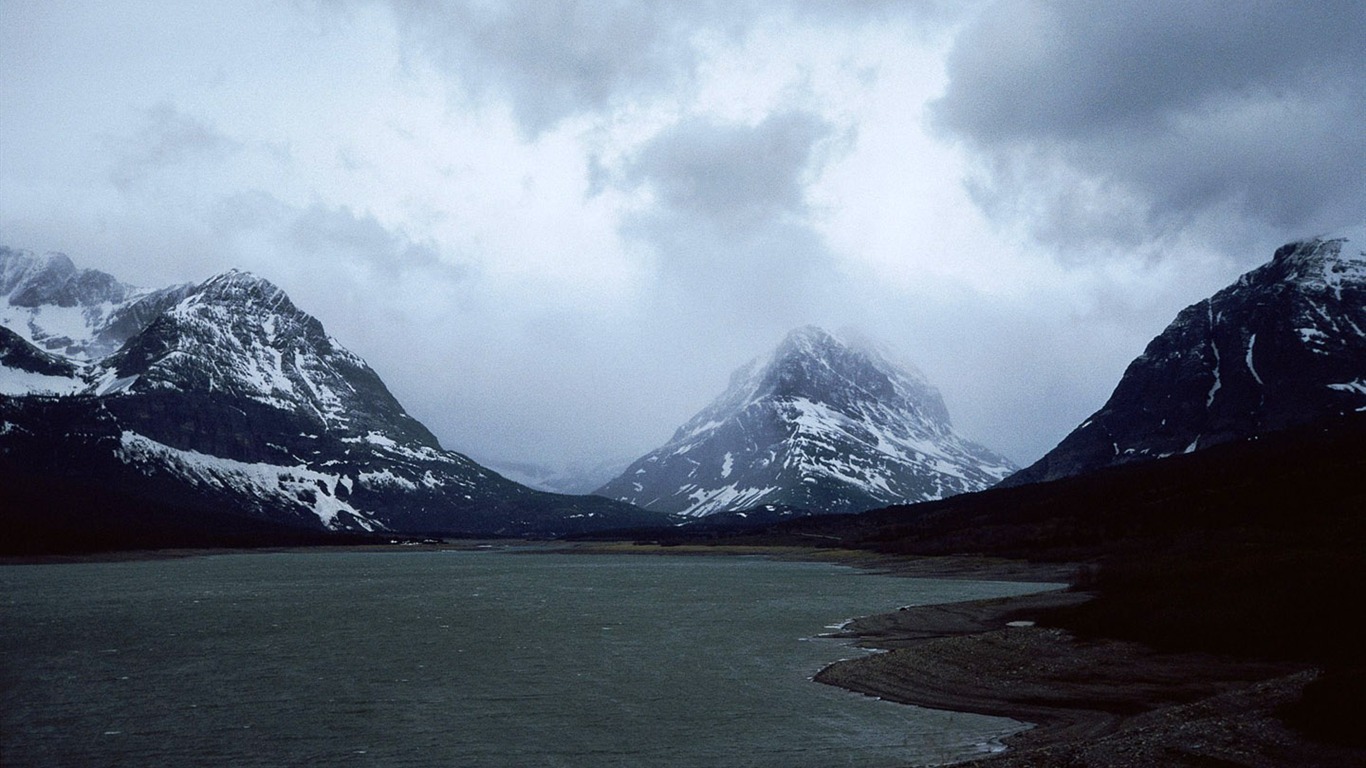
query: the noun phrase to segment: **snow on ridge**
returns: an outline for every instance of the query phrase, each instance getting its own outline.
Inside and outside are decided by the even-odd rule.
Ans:
[[[0,365],[0,395],[13,396],[36,395],[58,396],[75,394],[85,388],[85,382],[78,378],[43,374]]]
[[[191,484],[235,491],[266,498],[274,503],[304,508],[316,515],[324,527],[334,530],[347,528],[339,516],[345,513],[362,528],[370,531],[384,529],[383,525],[337,496],[337,486],[349,487],[349,479],[343,484],[344,476],[316,471],[302,465],[291,467],[262,463],[250,463],[172,447],[131,431],[123,430],[116,456],[126,464],[143,467],[164,466]]]

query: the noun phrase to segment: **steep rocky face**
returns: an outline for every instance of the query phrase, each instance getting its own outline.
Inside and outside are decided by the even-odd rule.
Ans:
[[[95,305],[43,303],[14,307],[14,295],[61,302],[74,273],[62,259],[40,260],[10,251],[0,254],[0,270],[11,290],[4,310],[21,321],[0,333],[0,471],[107,483],[131,495],[245,510],[259,518],[322,529],[551,535],[598,528],[667,523],[667,519],[607,499],[543,494],[512,482],[457,453],[443,450],[434,435],[407,414],[370,366],[326,334],[320,322],[295,306],[280,288],[250,274],[232,271],[199,284],[152,292],[119,286]],[[113,353],[88,359],[101,341],[128,332]],[[49,326],[49,322],[65,323],[59,343]],[[33,286],[58,286],[45,294]]]
[[[954,434],[942,396],[918,372],[894,364],[869,344],[843,340],[815,327],[794,330],[767,359],[755,361],[733,373],[729,387],[716,401],[679,428],[668,443],[635,462],[596,493],[658,511],[697,516],[773,503],[827,513],[852,512],[890,504],[934,499],[987,487],[1014,470],[1009,461]]]
[[[1358,232],[1291,243],[1278,249],[1270,262],[1241,276],[1234,284],[1182,311],[1128,368],[1107,403],[1038,462],[1005,481],[1010,486],[1064,477],[1106,466],[1188,452],[1221,443],[1253,437],[1366,408],[1366,239]]]

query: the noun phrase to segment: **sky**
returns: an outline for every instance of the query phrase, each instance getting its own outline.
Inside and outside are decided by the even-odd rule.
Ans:
[[[859,329],[923,372],[941,390],[959,431],[1024,465],[1042,455],[1106,399],[1126,366],[1180,311],[1268,259],[1278,244],[1361,224],[1366,204],[1366,5],[1356,0],[1111,0],[851,0],[844,2],[665,0],[244,0],[228,3],[0,0],[0,245],[57,252],[137,286],[158,287],[245,268],[277,284],[379,373],[396,397],[448,447],[487,462],[622,463],[656,447],[723,390],[731,372],[801,325]]]

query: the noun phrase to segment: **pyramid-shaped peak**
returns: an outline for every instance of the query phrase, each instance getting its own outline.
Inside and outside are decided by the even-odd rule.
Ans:
[[[841,345],[840,341],[831,333],[816,325],[806,325],[794,329],[787,334],[779,346],[779,350],[793,352],[804,352],[823,346],[832,345]]]
[[[748,399],[767,397],[801,398],[829,403],[843,410],[857,409],[862,404],[874,402],[913,402],[925,418],[943,428],[950,427],[949,416],[940,394],[917,369],[904,363],[893,362],[881,346],[856,332],[845,331],[837,335],[810,324],[791,331],[778,346],[766,362],[754,366],[753,390]]]
[[[851,333],[834,334],[816,326],[803,326],[788,333],[769,356],[754,361],[735,372],[727,391],[681,426],[667,444],[642,457],[597,493],[660,511],[699,515],[763,504],[784,504],[821,512],[850,512],[888,504],[927,500],[988,487],[1012,470],[1010,462],[954,434],[941,394],[918,373],[894,363],[874,344]]]

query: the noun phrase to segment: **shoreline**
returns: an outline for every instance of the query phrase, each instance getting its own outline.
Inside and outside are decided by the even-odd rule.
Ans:
[[[894,702],[935,709],[1008,717],[1033,726],[1004,739],[1005,751],[957,764],[987,768],[1018,768],[1060,765],[1085,766],[1334,766],[1366,763],[1366,750],[1317,743],[1285,726],[1276,715],[1278,708],[1294,701],[1318,672],[1301,664],[1257,662],[1199,653],[1161,653],[1135,643],[1107,639],[1080,640],[1065,630],[1027,624],[1044,611],[1080,604],[1091,598],[1087,593],[1056,591],[1004,598],[906,608],[893,613],[862,617],[828,636],[853,640],[857,646],[883,652],[832,663],[813,676],[814,681]]]

